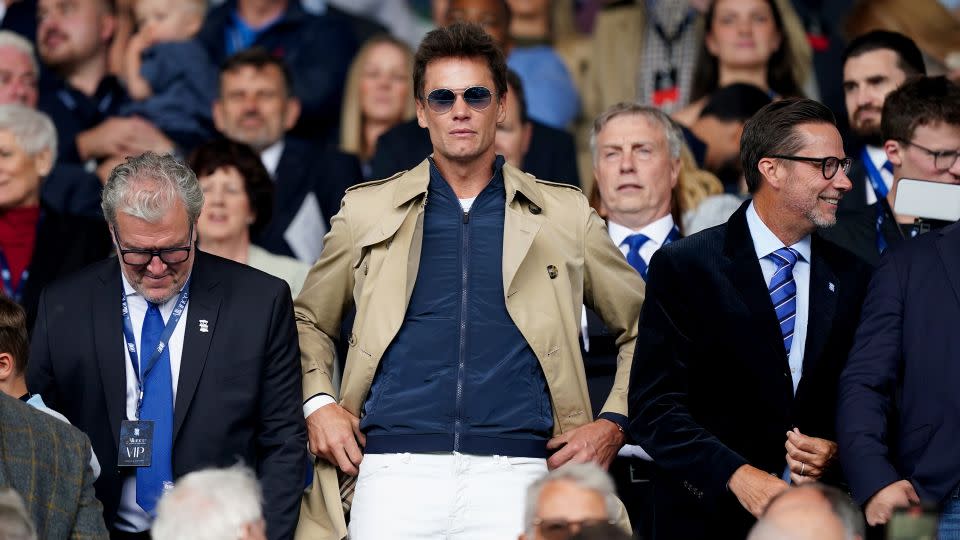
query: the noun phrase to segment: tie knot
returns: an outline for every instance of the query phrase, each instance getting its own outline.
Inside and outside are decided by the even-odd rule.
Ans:
[[[148,312],[155,312],[159,313],[160,311],[159,306],[160,305],[155,303],[147,301],[148,307]]]
[[[635,252],[639,250],[646,242],[650,240],[647,236],[643,234],[637,233],[638,234],[633,234],[626,237],[621,244],[629,246],[630,250]]]
[[[792,248],[786,247],[779,249],[768,255],[768,258],[772,260],[777,266],[779,268],[786,266],[791,267],[795,265],[800,258],[800,254]]]

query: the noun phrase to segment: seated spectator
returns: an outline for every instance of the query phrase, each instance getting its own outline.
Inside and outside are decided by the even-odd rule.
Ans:
[[[503,155],[508,163],[521,169],[530,146],[533,127],[527,113],[526,100],[522,84],[515,71],[507,70],[507,82],[508,90],[505,102],[505,118],[503,122],[498,123],[495,139],[496,154]]]
[[[345,22],[343,17],[330,14],[317,15],[306,12],[299,0],[276,0],[269,2],[258,0],[228,0],[209,12],[198,37],[215,65],[222,65],[228,58],[245,49],[256,46],[283,60],[295,76],[288,86],[291,95],[299,97],[303,110],[295,129],[296,134],[302,137],[326,141],[335,138],[338,125],[343,86],[349,65],[357,49],[357,42],[351,25]]]
[[[569,463],[550,472],[529,486],[526,497],[524,532],[519,536],[519,540],[545,540],[570,537],[585,528],[603,524],[615,524],[623,513],[622,505],[617,498],[613,482],[600,466],[590,463]]]
[[[766,510],[750,532],[747,540],[863,540],[865,536],[865,527],[863,515],[847,494],[834,487],[815,482],[786,490],[771,500]]]
[[[57,154],[56,132],[49,118],[43,114],[19,105],[0,105],[0,171],[6,179],[0,186],[0,266],[3,271],[3,293],[24,306],[27,314],[27,327],[32,329],[41,292],[48,283],[107,255],[111,247],[106,225],[101,221],[67,215],[41,205],[40,192],[41,181],[50,171]]]
[[[273,207],[273,183],[256,153],[246,145],[222,138],[198,146],[187,162],[197,175],[204,195],[204,204],[197,223],[198,245],[203,251],[245,264],[285,280],[290,287],[293,298],[298,295],[309,268],[307,264],[292,258],[273,254],[250,242],[270,220]]]
[[[206,0],[136,0],[133,7],[138,31],[126,43],[123,68],[123,78],[128,92],[133,102],[121,109],[124,114],[141,116],[151,121],[185,151],[210,138],[214,132],[210,108],[216,97],[216,67],[211,63],[203,46],[193,39],[201,27],[206,8]]]
[[[179,540],[187,538],[194,540],[265,540],[265,523],[262,512],[262,495],[256,476],[248,468],[238,465],[227,469],[208,469],[191,472],[177,480],[172,490],[164,494],[158,504],[157,515],[151,533],[153,540]]]
[[[767,92],[773,98],[799,96],[811,70],[811,50],[795,12],[786,0],[718,0],[711,4],[705,15],[706,33],[697,63],[690,99],[691,103],[673,116],[682,124],[688,126],[692,125],[708,101],[710,95],[719,88],[738,82],[751,84]]]
[[[688,144],[692,148],[697,142],[705,147],[702,158],[697,160],[698,165],[717,175],[723,183],[725,191],[738,194],[743,173],[740,161],[740,138],[745,122],[771,100],[768,94],[757,87],[746,83],[735,83],[719,89],[710,96],[698,118],[688,128],[684,130]]]
[[[36,531],[27,511],[23,500],[16,491],[10,488],[0,488],[0,539],[7,540],[37,540]]]
[[[353,62],[348,73],[341,116],[340,135],[340,147],[342,151],[357,156],[361,163],[364,179],[372,179],[370,161],[374,154],[378,137],[395,125],[414,118],[414,102],[411,84],[413,60],[413,54],[404,43],[390,36],[383,35],[373,38],[364,45]]]
[[[294,257],[309,264],[315,262],[321,252],[324,234],[329,230],[330,219],[337,213],[346,188],[361,180],[360,162],[354,157],[287,134],[300,117],[301,101],[291,94],[291,75],[285,63],[261,49],[254,48],[236,54],[226,61],[220,70],[220,91],[213,107],[213,118],[218,130],[229,139],[249,145],[256,151],[275,184],[275,195],[272,219],[253,241],[273,253]]]
[[[510,22],[510,10],[505,0],[450,0],[445,23],[449,25],[454,22],[471,22],[479,24],[494,38],[507,56],[507,66],[518,74],[530,97],[528,104],[530,117],[550,127],[565,130],[580,111],[579,95],[566,66],[552,47],[544,45],[533,45],[525,47],[514,47],[509,34]]]
[[[36,528],[37,537],[43,539],[80,538],[103,539],[108,538],[102,515],[102,507],[94,492],[94,481],[89,464],[90,454],[90,441],[80,430],[39,411],[15,398],[0,393],[0,488],[11,487],[21,496]]]
[[[0,30],[0,103],[17,103],[33,108],[37,106],[38,94],[38,78],[39,70],[32,43],[21,36],[8,30]]]

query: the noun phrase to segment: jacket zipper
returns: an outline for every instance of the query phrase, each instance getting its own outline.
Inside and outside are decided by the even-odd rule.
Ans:
[[[468,227],[469,221],[469,212],[464,210],[462,222],[462,258],[461,279],[459,341],[459,354],[456,395],[456,409],[454,439],[454,452],[460,452],[460,439],[462,427],[463,407],[463,391],[464,387],[466,355],[468,286],[470,255],[470,236]]]

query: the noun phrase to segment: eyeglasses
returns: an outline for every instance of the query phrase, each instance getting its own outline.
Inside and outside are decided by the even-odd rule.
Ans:
[[[194,227],[191,223],[189,236],[190,240],[187,246],[179,247],[166,248],[154,250],[146,249],[126,249],[122,248],[115,229],[113,231],[114,239],[117,245],[124,263],[133,266],[144,266],[150,263],[154,257],[159,257],[164,264],[170,265],[182,263],[188,259],[193,246],[193,233]]]
[[[842,167],[844,174],[848,174],[853,161],[850,157],[840,158],[831,156],[820,158],[799,156],[787,155],[771,155],[768,157],[796,161],[801,161],[815,163],[819,163],[825,179],[832,179]]]
[[[437,113],[442,114],[448,112],[453,108],[457,95],[461,95],[464,101],[468,106],[476,111],[481,111],[487,108],[491,104],[494,93],[486,87],[480,86],[474,86],[458,91],[444,88],[434,89],[427,96],[426,101],[431,110]]]
[[[937,151],[925,147],[910,141],[900,140],[901,143],[919,148],[921,150],[934,157],[934,167],[939,171],[947,171],[955,165],[960,155],[960,150]]]
[[[538,518],[534,520],[534,525],[538,526],[543,537],[547,540],[566,540],[576,533],[575,529],[581,530],[585,528],[588,529],[602,526],[607,524],[612,525],[616,523],[615,520],[595,519],[576,520],[572,521],[560,518],[556,519],[544,519]]]

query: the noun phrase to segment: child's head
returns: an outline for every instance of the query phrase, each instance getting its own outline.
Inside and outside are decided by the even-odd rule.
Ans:
[[[134,7],[134,12],[137,28],[141,31],[149,27],[152,34],[153,43],[177,41],[184,41],[192,38],[199,30],[203,22],[207,4],[205,0],[136,0]]]
[[[29,351],[29,345],[26,324],[26,317],[23,308],[8,297],[0,295],[0,390],[4,391],[22,386],[24,380]],[[19,394],[13,397],[20,397]]]

